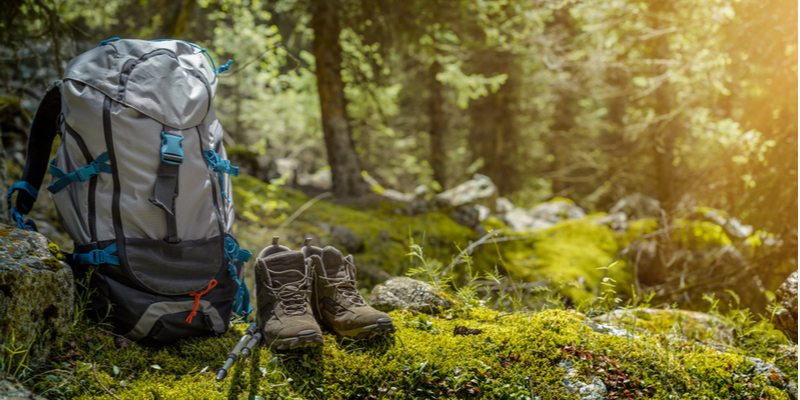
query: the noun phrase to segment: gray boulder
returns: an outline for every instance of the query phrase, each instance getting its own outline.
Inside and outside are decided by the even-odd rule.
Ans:
[[[16,379],[12,376],[0,370],[0,399],[7,400],[44,400],[44,398],[32,392]]]
[[[798,272],[794,271],[785,281],[776,292],[776,297],[779,303],[784,309],[775,314],[775,326],[794,342],[797,343],[798,339]]]
[[[370,298],[370,303],[374,308],[384,311],[388,311],[405,308],[431,314],[439,312],[439,308],[446,310],[452,308],[454,304],[450,297],[434,288],[430,284],[407,277],[395,277],[390,279],[383,284],[378,285],[372,290]]]
[[[50,243],[47,238],[35,232],[16,229],[6,225],[0,225],[0,334],[0,347],[31,348],[26,364],[37,364],[47,359],[52,351],[57,350],[60,343],[68,333],[74,319],[74,287],[72,271],[66,264],[61,261],[64,257],[56,245]],[[12,364],[22,361],[15,359]]]
[[[339,243],[350,253],[356,254],[364,251],[364,242],[361,237],[349,228],[339,225],[335,225],[330,228],[330,232],[334,239]]]

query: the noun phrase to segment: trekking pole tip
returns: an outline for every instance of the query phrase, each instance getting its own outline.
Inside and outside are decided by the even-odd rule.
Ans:
[[[216,375],[216,379],[217,381],[221,381],[224,380],[227,374],[227,371],[223,369],[222,369],[218,371]]]

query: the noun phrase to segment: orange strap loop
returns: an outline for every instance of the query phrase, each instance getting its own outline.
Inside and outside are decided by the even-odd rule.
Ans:
[[[209,281],[208,287],[204,290],[200,292],[193,292],[189,295],[195,297],[194,305],[193,309],[189,315],[186,320],[187,323],[191,324],[193,318],[196,314],[196,311],[198,307],[201,296],[205,294],[217,285],[217,281],[213,279]]]

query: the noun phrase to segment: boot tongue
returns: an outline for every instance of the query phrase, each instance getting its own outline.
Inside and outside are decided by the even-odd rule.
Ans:
[[[272,255],[265,260],[270,273],[273,289],[288,284],[296,289],[301,285],[300,281],[306,278],[305,273],[305,260],[303,254],[297,251],[289,251]]]
[[[330,278],[344,278],[348,277],[343,255],[338,249],[329,246],[323,249],[322,257],[322,261],[325,268],[327,277]]]

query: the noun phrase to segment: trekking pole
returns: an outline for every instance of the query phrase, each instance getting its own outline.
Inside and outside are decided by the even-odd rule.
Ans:
[[[239,341],[228,356],[226,357],[226,361],[223,367],[217,372],[216,376],[216,380],[219,381],[223,380],[226,376],[230,368],[236,360],[243,347],[247,344],[250,337],[254,335],[257,328],[255,323],[252,323],[247,329],[243,337]]]
[[[248,357],[251,353],[252,349],[259,343],[262,337],[262,333],[258,331],[252,338],[248,344],[242,349],[241,354],[244,357]]]

